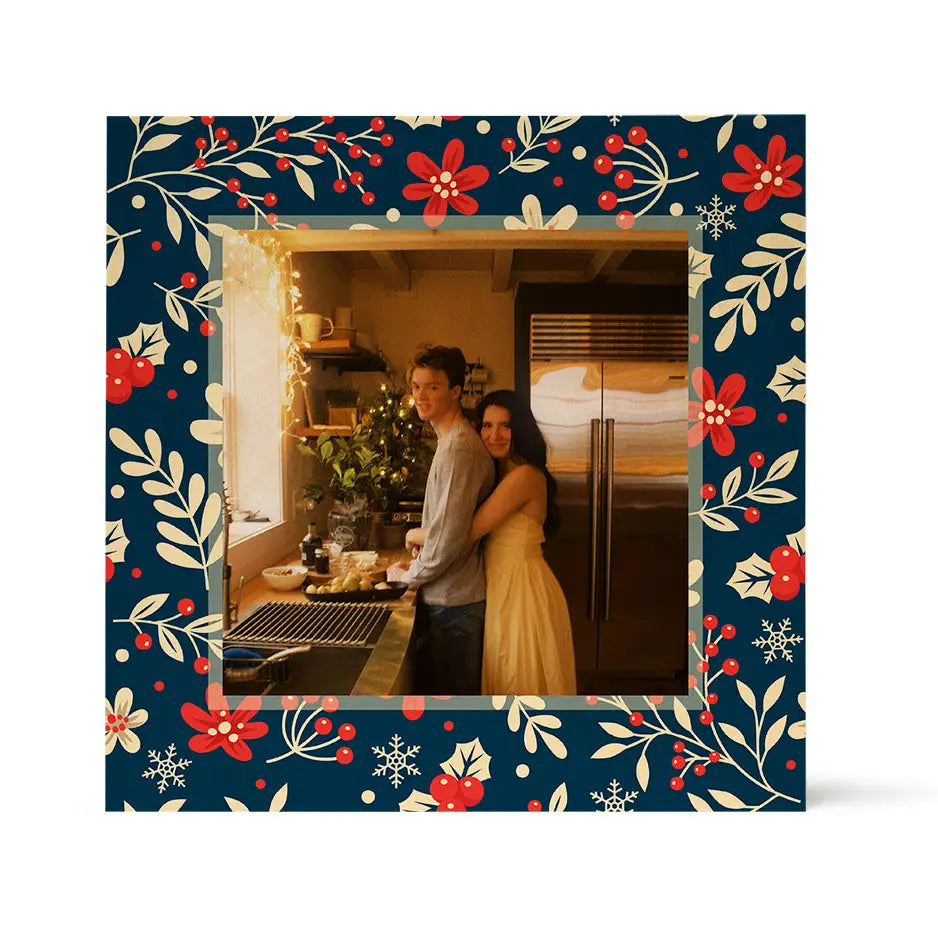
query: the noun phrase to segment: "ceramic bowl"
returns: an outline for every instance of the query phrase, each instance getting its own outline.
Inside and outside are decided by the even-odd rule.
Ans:
[[[309,571],[305,566],[294,565],[290,566],[281,566],[268,568],[262,571],[262,575],[267,585],[278,591],[288,591],[297,589],[302,586]]]

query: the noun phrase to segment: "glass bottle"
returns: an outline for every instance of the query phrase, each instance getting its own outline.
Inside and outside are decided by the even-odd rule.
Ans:
[[[301,543],[301,564],[309,568],[313,568],[315,564],[315,551],[322,548],[322,539],[318,534],[315,521],[311,521],[308,525],[308,532]]]

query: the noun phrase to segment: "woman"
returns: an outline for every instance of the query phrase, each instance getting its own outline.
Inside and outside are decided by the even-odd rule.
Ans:
[[[496,462],[498,483],[492,494],[476,511],[470,532],[472,542],[488,535],[484,548],[486,575],[486,600],[482,692],[486,695],[574,695],[576,691],[574,652],[569,614],[562,589],[544,559],[540,544],[557,530],[556,484],[546,467],[546,445],[529,407],[514,391],[502,390],[487,394],[478,405],[479,431],[483,442]],[[423,544],[423,529],[408,531],[407,546],[413,550]]]

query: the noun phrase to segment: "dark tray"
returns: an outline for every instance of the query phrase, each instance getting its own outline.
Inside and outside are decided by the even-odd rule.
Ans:
[[[384,602],[397,599],[404,595],[408,588],[407,584],[401,584],[385,590],[347,591],[332,593],[307,593],[304,587],[303,594],[306,599],[312,602]]]

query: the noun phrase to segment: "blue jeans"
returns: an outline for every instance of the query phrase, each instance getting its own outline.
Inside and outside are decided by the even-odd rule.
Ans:
[[[481,681],[485,600],[479,602],[458,606],[436,606],[421,604],[418,613],[419,624],[415,647],[417,658],[416,689],[419,693],[434,695],[480,695]]]

